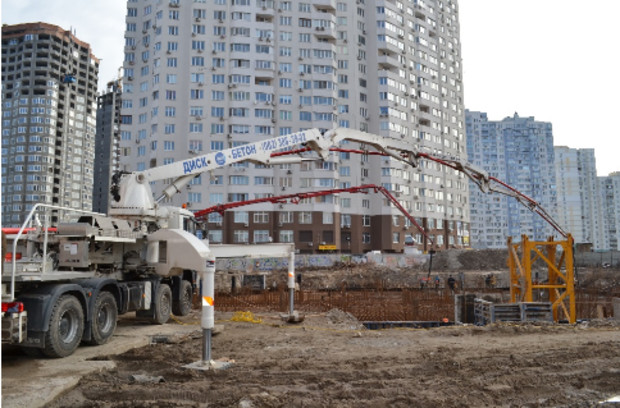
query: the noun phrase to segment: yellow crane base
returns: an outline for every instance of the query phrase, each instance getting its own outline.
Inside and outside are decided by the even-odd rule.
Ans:
[[[540,291],[547,292],[548,299],[552,306],[553,317],[555,321],[568,320],[570,324],[576,323],[576,313],[574,284],[573,239],[569,233],[566,240],[556,241],[550,238],[546,241],[531,241],[524,234],[520,243],[512,243],[512,237],[508,237],[508,264],[510,271],[510,286],[511,302],[533,302],[533,291]],[[540,282],[532,271],[537,261],[546,264],[548,275],[546,282]]]

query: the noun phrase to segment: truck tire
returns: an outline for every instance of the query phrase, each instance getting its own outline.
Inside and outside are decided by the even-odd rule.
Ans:
[[[77,298],[71,295],[64,295],[59,298],[53,308],[51,315],[49,329],[45,336],[45,347],[43,351],[46,356],[56,358],[69,356],[76,350],[80,343],[84,330],[84,314],[82,306]]]
[[[158,288],[154,300],[154,315],[151,321],[156,324],[164,325],[169,319],[171,313],[172,299],[172,292],[170,286],[166,284],[161,284]]]
[[[115,331],[117,324],[118,311],[116,301],[113,295],[109,292],[102,291],[97,297],[92,313],[92,338],[86,343],[90,345],[100,345],[105,343],[111,338]]]
[[[173,301],[172,307],[172,311],[174,315],[179,316],[187,316],[191,312],[193,296],[193,290],[192,286],[190,282],[186,280],[182,280],[180,283],[180,292],[179,299]]]

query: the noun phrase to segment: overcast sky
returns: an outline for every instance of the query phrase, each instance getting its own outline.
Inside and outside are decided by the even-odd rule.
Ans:
[[[517,112],[521,116],[534,116],[536,120],[553,123],[554,145],[595,149],[599,177],[620,170],[618,157],[620,131],[612,119],[618,117],[620,88],[617,42],[620,38],[620,1],[612,0],[460,0],[461,45],[463,58],[465,105],[468,110],[487,112],[490,120],[500,120]],[[99,90],[115,77],[123,59],[125,0],[3,0],[2,5],[2,24],[42,21],[73,29],[79,39],[90,43],[94,53],[101,61]]]

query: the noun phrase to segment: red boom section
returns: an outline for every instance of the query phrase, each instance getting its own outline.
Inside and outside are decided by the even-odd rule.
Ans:
[[[297,204],[303,199],[342,193],[360,193],[367,194],[371,189],[375,193],[381,193],[415,226],[430,243],[432,247],[434,242],[422,227],[417,222],[388,190],[384,187],[372,184],[368,184],[359,186],[337,189],[332,189],[309,192],[304,192],[288,194],[278,196],[261,198],[252,200],[248,200],[216,205],[202,210],[196,211],[194,214],[197,219],[202,219],[210,213],[217,212],[221,214],[230,209],[249,205],[262,203],[283,204],[289,203],[292,204]]]

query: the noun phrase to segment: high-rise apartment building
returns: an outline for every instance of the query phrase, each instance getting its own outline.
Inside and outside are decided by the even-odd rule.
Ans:
[[[352,1],[322,0],[295,1],[283,0],[197,0],[191,1],[129,0],[126,19],[124,82],[121,123],[121,170],[142,170],[202,154],[310,128],[326,129],[349,127],[409,142],[422,151],[466,159],[458,6],[455,0]],[[201,175],[171,202],[176,205],[184,203],[196,210],[219,204],[281,195],[371,184],[386,186],[430,234],[437,248],[469,245],[468,183],[462,175],[423,160],[419,168],[411,168],[389,158],[340,152],[323,161],[267,167],[244,162]],[[387,199],[371,194],[338,194],[299,200],[298,204],[256,204],[223,214],[211,213],[207,225],[209,241],[219,243],[295,242],[301,253],[329,249],[357,253],[371,250],[402,251],[406,235],[414,236],[421,247],[431,246]],[[162,181],[151,185],[156,195],[165,187]],[[349,143],[350,148],[359,148],[359,143]]]
[[[599,249],[608,250],[620,250],[620,172],[614,172],[605,177],[599,177],[599,182],[601,198],[603,203],[603,215],[604,219],[603,228],[603,233],[605,245]]]
[[[607,249],[603,232],[603,210],[599,182],[597,176],[594,149],[575,149],[562,146],[555,146],[555,164],[557,188],[558,214],[558,221],[566,231],[571,233],[576,243],[591,243],[594,249]]]
[[[111,179],[112,175],[120,170],[119,156],[120,152],[120,118],[122,98],[122,79],[117,79],[107,83],[106,91],[97,97],[97,128],[95,153],[96,157],[94,170],[93,203],[93,211],[104,213],[108,212],[110,196]]]
[[[2,206],[2,226],[19,226],[35,203],[45,203],[87,210],[92,208],[93,163],[94,159],[97,83],[99,61],[93,54],[89,44],[79,40],[74,34],[54,25],[43,23],[28,23],[2,27]],[[58,221],[59,214],[55,213],[50,217],[53,222]]]
[[[484,112],[466,111],[467,146],[470,162],[484,169],[490,175],[507,183],[539,203],[557,221],[557,204],[552,127],[550,123],[535,121],[533,117],[520,117],[516,114],[499,121],[490,121]],[[518,240],[523,233],[533,240],[545,240],[556,233],[543,219],[529,210],[513,198],[498,194],[487,194],[472,186],[470,190],[472,247],[479,248],[505,248],[507,237],[513,237]]]

